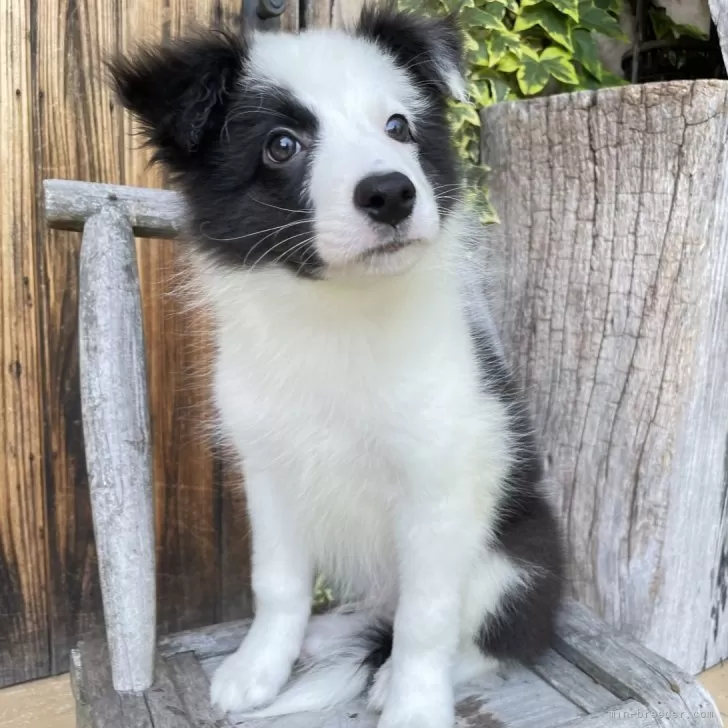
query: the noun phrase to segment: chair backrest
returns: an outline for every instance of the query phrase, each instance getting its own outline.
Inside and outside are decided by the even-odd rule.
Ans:
[[[185,210],[177,194],[168,191],[59,180],[44,181],[45,214],[50,227],[83,232],[80,260],[79,289],[79,366],[84,440],[107,635],[115,690],[121,692],[146,690],[152,684],[156,631],[155,546],[152,476],[152,449],[141,299],[134,236],[174,238],[179,232]]]

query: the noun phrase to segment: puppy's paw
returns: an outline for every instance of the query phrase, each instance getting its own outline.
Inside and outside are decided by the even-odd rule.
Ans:
[[[374,680],[368,694],[368,707],[374,711],[381,712],[385,707],[389,694],[392,670],[392,663],[390,657],[377,671],[375,675]]]
[[[388,682],[388,693],[382,715],[377,728],[453,728],[455,719],[453,693],[448,674],[430,675],[422,674],[407,680],[396,680],[389,670],[391,677],[387,678],[385,673],[382,679]]]
[[[244,648],[226,658],[216,671],[211,682],[211,702],[225,712],[245,712],[268,704],[277,696],[290,675],[290,668],[287,662],[263,653],[249,656]]]
[[[453,728],[455,718],[452,706],[438,705],[428,701],[421,704],[412,704],[400,706],[396,708],[386,708],[376,728]]]

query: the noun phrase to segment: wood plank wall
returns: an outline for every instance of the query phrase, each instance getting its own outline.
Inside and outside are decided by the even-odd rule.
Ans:
[[[101,610],[83,450],[77,361],[77,276],[80,235],[48,231],[43,223],[39,192],[42,179],[52,177],[153,186],[165,185],[161,171],[147,168],[147,153],[140,148],[130,120],[116,105],[104,82],[103,59],[111,52],[131,49],[137,42],[174,36],[193,23],[233,23],[242,14],[242,0],[6,0],[0,7],[0,415],[0,687],[66,670],[69,649],[79,635],[101,626]],[[204,436],[210,417],[206,384],[209,344],[204,315],[185,312],[172,293],[179,274],[172,241],[144,240],[138,243],[144,300],[154,438],[160,632],[167,632],[240,616],[249,611],[247,533],[242,499],[233,487],[241,479],[235,465],[213,452]],[[361,0],[290,0],[282,26],[293,30],[301,25],[339,25],[355,16]]]

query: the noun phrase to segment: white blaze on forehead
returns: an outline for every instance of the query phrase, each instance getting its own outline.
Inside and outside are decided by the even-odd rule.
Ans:
[[[407,73],[396,65],[392,59],[372,42],[339,30],[310,30],[297,35],[289,34],[259,33],[254,35],[247,75],[254,80],[288,89],[320,118],[333,114],[342,114],[354,120],[358,117],[387,117],[394,113],[415,113],[422,108],[423,101]]]
[[[309,169],[304,188],[314,210],[315,245],[321,259],[331,266],[341,266],[383,243],[391,242],[392,228],[373,226],[371,220],[354,204],[354,191],[361,180],[371,175],[398,172],[405,175],[415,187],[416,201],[412,212],[399,231],[412,240],[430,240],[438,233],[439,221],[434,192],[421,166],[417,146],[390,139],[385,130],[387,119],[395,114],[403,114],[417,134],[417,113],[426,112],[426,102],[408,73],[372,41],[337,30],[312,30],[299,35],[262,33],[254,36],[247,71],[247,80],[266,89],[284,89],[314,114],[318,123],[317,139],[308,156]]]

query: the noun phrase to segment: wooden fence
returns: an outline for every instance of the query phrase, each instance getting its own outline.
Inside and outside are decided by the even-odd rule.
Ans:
[[[726,468],[728,365],[725,332],[728,315],[728,83],[701,81],[587,93],[494,107],[482,115],[494,199],[503,219],[504,297],[498,315],[509,350],[532,400],[544,439],[572,554],[574,593],[608,619],[692,672],[728,657],[728,510]],[[40,206],[40,181],[50,177],[158,187],[164,185],[103,81],[103,56],[142,41],[175,35],[192,22],[232,23],[244,8],[228,0],[104,0],[6,0],[0,8],[0,196],[0,571],[0,686],[65,670],[70,646],[80,634],[99,628],[100,602],[82,442],[77,348],[78,234],[47,231]],[[205,385],[209,343],[204,319],[181,308],[172,294],[177,278],[171,241],[147,240],[139,244],[152,416],[158,571],[158,616],[161,633],[237,617],[249,611],[247,526],[233,485],[240,475],[205,443],[204,430],[211,417]],[[282,26],[338,25],[357,13],[360,0],[290,0]],[[713,15],[725,44],[726,0],[714,0]]]
[[[105,82],[103,60],[109,53],[133,48],[137,42],[173,36],[195,23],[234,23],[244,11],[241,0],[97,0],[88,3],[75,0],[8,0],[0,6],[0,312],[1,320],[0,363],[0,686],[64,671],[76,635],[98,628],[101,610],[82,441],[77,350],[77,311],[79,234],[47,231],[41,209],[40,182],[52,177],[160,187],[165,181],[159,171],[147,167],[148,156],[133,135],[130,120],[117,106]],[[242,509],[230,485],[239,475],[225,466],[204,440],[204,424],[210,416],[204,384],[208,342],[204,320],[181,309],[172,294],[176,275],[172,241],[146,240],[138,249],[144,300],[154,443],[160,631],[167,632],[242,615],[249,610],[247,532]],[[339,25],[357,12],[359,0],[288,1],[281,26]]]

